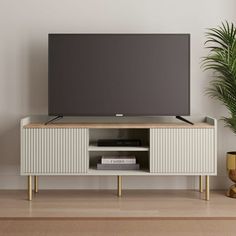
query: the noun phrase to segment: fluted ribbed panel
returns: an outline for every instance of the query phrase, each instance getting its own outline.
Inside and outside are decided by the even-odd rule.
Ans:
[[[86,173],[88,169],[88,129],[78,128],[72,128],[68,129],[64,128],[46,128],[42,129],[34,128],[26,129],[28,128],[23,128],[22,133],[22,141],[21,174],[65,174]]]
[[[216,173],[216,155],[215,150],[216,144],[215,133],[215,129],[193,128],[195,129],[187,128],[158,128],[154,129],[150,129],[150,173],[173,173],[194,174],[194,173],[211,174]]]

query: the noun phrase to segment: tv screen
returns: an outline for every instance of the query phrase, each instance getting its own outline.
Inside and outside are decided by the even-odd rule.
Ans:
[[[72,116],[114,116],[117,114],[121,114],[125,116],[165,116],[190,115],[190,34],[49,34],[49,115]]]

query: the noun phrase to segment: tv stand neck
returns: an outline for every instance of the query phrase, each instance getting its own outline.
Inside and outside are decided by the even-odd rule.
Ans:
[[[189,124],[193,125],[195,124],[190,121],[180,116],[176,116],[176,119],[178,119]]]
[[[63,116],[57,116],[53,118],[44,123],[44,125],[47,125],[52,122],[63,118]]]

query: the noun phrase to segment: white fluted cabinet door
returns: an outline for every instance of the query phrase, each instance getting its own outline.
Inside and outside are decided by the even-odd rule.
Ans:
[[[161,128],[154,128],[150,130],[150,173],[171,174],[180,174],[187,175],[185,174],[196,175],[200,174],[215,175],[216,173],[216,146],[215,129],[207,128]]]
[[[50,175],[54,174],[63,175],[81,173],[86,173],[88,170],[88,129],[84,128],[42,128],[44,129],[36,128],[22,128],[21,153],[21,174],[24,175],[35,174]]]

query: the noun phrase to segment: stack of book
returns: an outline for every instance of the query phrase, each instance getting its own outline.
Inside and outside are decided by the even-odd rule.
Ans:
[[[140,166],[136,162],[136,157],[134,156],[102,156],[101,159],[101,163],[97,163],[97,169],[100,170],[138,170]]]

